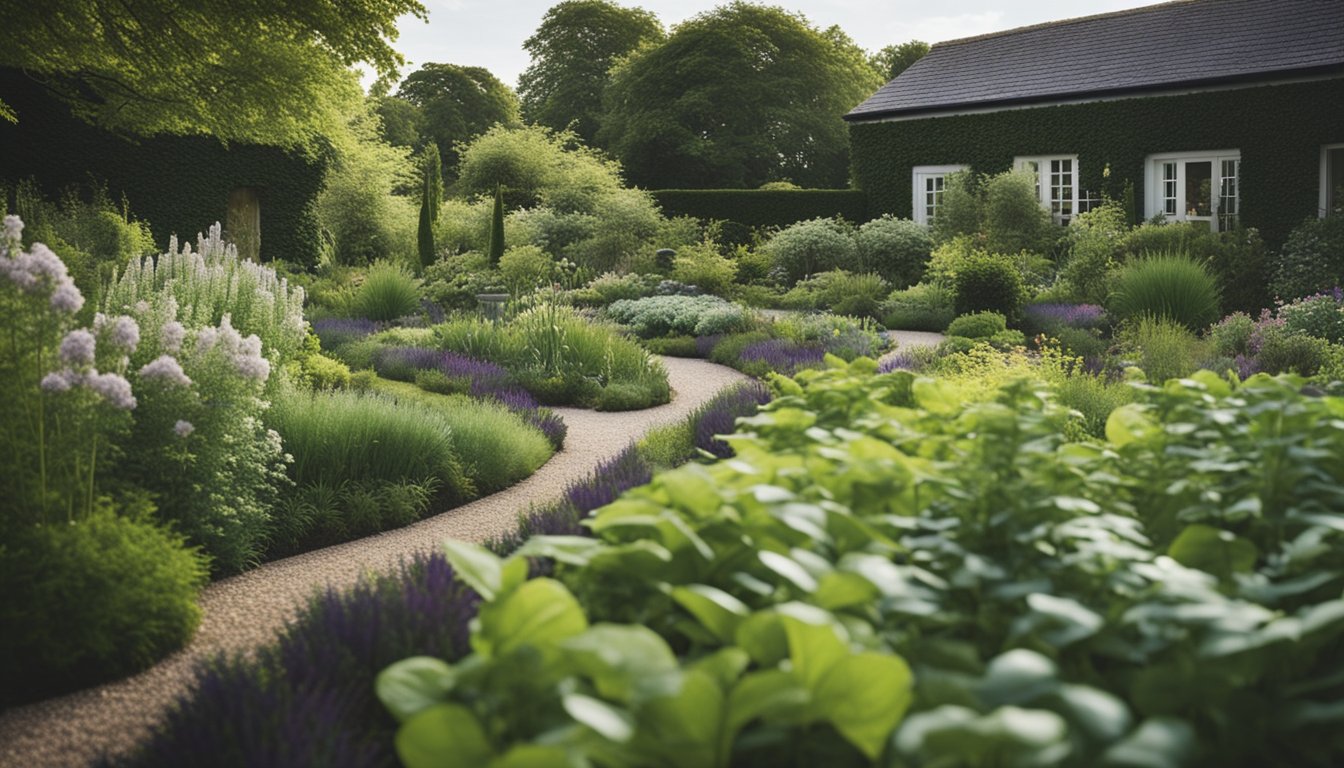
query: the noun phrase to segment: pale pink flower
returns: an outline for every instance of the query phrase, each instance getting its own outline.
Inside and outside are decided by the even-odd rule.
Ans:
[[[123,377],[114,373],[98,373],[86,376],[86,382],[89,387],[113,407],[124,410],[133,410],[137,404],[129,382]]]
[[[184,439],[194,432],[194,426],[191,422],[184,420],[177,420],[174,426],[174,433],[180,438]]]

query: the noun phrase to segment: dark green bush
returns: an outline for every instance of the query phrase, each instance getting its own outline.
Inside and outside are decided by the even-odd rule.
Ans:
[[[1120,321],[1146,316],[1165,317],[1193,331],[1202,331],[1220,316],[1217,282],[1204,264],[1181,252],[1169,252],[1149,255],[1130,261],[1117,274],[1108,310]]]
[[[964,264],[954,277],[954,308],[959,315],[985,310],[997,312],[1008,318],[1016,318],[1025,299],[1025,291],[1020,273],[1011,260],[1003,256],[992,254],[973,254]]]
[[[1257,359],[1260,371],[1273,374],[1292,372],[1307,377],[1316,375],[1329,358],[1331,345],[1324,339],[1273,327],[1264,330],[1263,339]]]
[[[186,644],[195,630],[201,615],[194,599],[206,579],[205,563],[195,550],[186,549],[181,537],[150,522],[150,504],[138,501],[120,512],[104,501],[87,519],[26,528],[0,548],[0,627],[0,679],[0,705],[10,705],[102,682],[138,671]]]
[[[772,258],[774,275],[787,287],[810,275],[833,270],[852,268],[857,258],[857,250],[851,226],[842,221],[827,219],[816,219],[796,223],[776,233],[763,247]]]
[[[644,342],[645,347],[655,354],[674,357],[700,357],[695,336],[683,335],[649,339]]]
[[[1290,299],[1329,289],[1344,284],[1344,215],[1333,215],[1322,219],[1312,218],[1304,221],[1293,229],[1275,260],[1271,288],[1279,298]]]
[[[738,227],[784,226],[803,220],[838,216],[855,223],[867,220],[867,195],[861,190],[838,190],[706,189],[702,190],[666,189],[650,192],[667,216],[689,216],[704,220],[727,220]]]
[[[1337,344],[1344,340],[1344,291],[1336,287],[1333,292],[1303,298],[1280,307],[1277,313],[1278,317],[1283,320],[1285,329],[1324,339]]]

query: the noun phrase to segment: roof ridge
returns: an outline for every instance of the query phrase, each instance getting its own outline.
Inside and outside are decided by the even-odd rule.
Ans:
[[[1064,19],[1049,21],[961,38],[935,43],[930,49],[948,47],[1045,28],[1066,26],[1072,24],[1107,18],[1137,15],[1177,5],[1190,5],[1202,2],[1224,2],[1228,0],[1168,0],[1168,1],[1140,7]]]

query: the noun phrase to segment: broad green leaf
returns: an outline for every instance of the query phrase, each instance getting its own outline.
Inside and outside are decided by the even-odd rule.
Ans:
[[[727,727],[720,733],[720,764],[725,764],[732,741],[741,729],[758,718],[795,717],[802,713],[810,698],[808,691],[799,681],[796,675],[778,670],[766,670],[745,675],[730,692],[728,700],[728,716]]]
[[[835,571],[822,576],[812,599],[819,607],[829,610],[836,610],[852,606],[867,604],[877,597],[878,590],[869,580],[857,574]]]
[[[1183,565],[1216,575],[1221,579],[1229,578],[1233,573],[1248,572],[1254,568],[1259,553],[1254,544],[1229,532],[1201,524],[1194,524],[1186,527],[1169,546],[1168,555]]]
[[[520,560],[530,557],[546,557],[566,564],[581,566],[587,565],[593,555],[604,548],[603,542],[590,536],[533,536],[514,552],[514,556]]]
[[[842,659],[832,666],[813,690],[811,710],[832,723],[846,739],[871,759],[876,759],[911,703],[913,677],[907,664],[899,656],[865,652]]]
[[[554,746],[545,746],[534,744],[519,744],[511,748],[503,755],[495,759],[489,764],[489,768],[553,768],[569,764],[569,756],[566,748]]]
[[[424,656],[417,656],[398,661],[381,671],[376,679],[375,686],[376,693],[382,703],[398,721],[404,722],[420,712],[443,701],[453,684],[454,674],[452,667],[440,659]]]
[[[790,658],[794,671],[809,690],[815,691],[820,681],[830,673],[833,667],[850,654],[841,626],[828,614],[818,611],[814,614],[803,615],[796,611],[784,612],[788,605],[780,607],[781,619],[788,641]]]
[[[1132,719],[1128,707],[1117,697],[1106,691],[1088,686],[1067,684],[1061,686],[1056,693],[1060,697],[1065,711],[1096,739],[1108,742],[1118,738],[1131,728]]]
[[[676,658],[667,644],[658,634],[643,626],[601,623],[593,626],[583,633],[565,640],[561,646],[578,672],[590,678],[599,695],[605,698],[626,702],[630,702],[637,692],[667,686],[666,676],[679,670]]]
[[[572,594],[560,583],[551,579],[535,579],[525,583],[512,593],[499,601],[482,606],[480,613],[480,631],[472,636],[473,647],[485,657],[505,655],[524,645],[533,645],[544,649],[583,632],[588,626],[586,617]]]
[[[1206,369],[1202,369],[1190,375],[1189,379],[1203,386],[1210,395],[1217,398],[1223,398],[1231,395],[1231,387],[1228,381],[1212,371]]]
[[[741,622],[735,635],[736,645],[746,652],[756,664],[765,667],[772,667],[788,656],[788,639],[780,617],[775,611],[759,611],[749,616]]]
[[[917,404],[932,413],[945,415],[958,412],[963,406],[965,401],[960,392],[949,382],[923,377],[917,377],[912,384],[912,393]]]
[[[1120,742],[1114,745],[1105,753],[1104,764],[1110,766],[1126,766],[1134,768],[1178,768],[1187,765],[1196,748],[1195,733],[1192,727],[1183,720],[1172,718],[1153,718],[1143,722],[1136,731]]]
[[[758,558],[765,566],[778,575],[785,579],[804,592],[810,593],[817,588],[817,581],[801,565],[788,556],[768,550],[763,550],[758,553]]]
[[[400,727],[395,738],[395,747],[402,764],[408,768],[475,768],[488,764],[495,754],[480,723],[472,712],[463,706],[452,704],[438,704],[421,712]]]
[[[749,665],[751,661],[750,657],[742,648],[726,647],[699,659],[689,665],[686,669],[690,671],[701,672],[709,676],[725,691],[731,688]]]
[[[673,588],[671,595],[674,600],[689,612],[723,644],[732,644],[739,624],[750,614],[750,609],[733,595],[711,586],[698,584]]]
[[[639,712],[640,729],[636,736],[636,744],[675,766],[689,768],[714,765],[727,707],[726,693],[712,676],[704,672],[688,671],[681,678],[681,685],[674,693],[647,700]]]
[[[628,742],[634,734],[634,723],[629,714],[598,699],[580,694],[571,693],[562,697],[562,704],[567,713],[576,721],[588,727],[608,740],[622,744]]]
[[[990,706],[1025,703],[1054,690],[1059,683],[1058,668],[1054,662],[1041,654],[1027,649],[1014,649],[1002,654],[991,661],[978,688],[981,697]]]
[[[1112,411],[1106,422],[1105,433],[1107,440],[1118,447],[1146,438],[1154,433],[1159,429],[1140,404],[1131,403],[1120,406]]]
[[[1041,593],[1032,593],[1025,598],[1032,613],[1020,619],[1022,629],[1037,632],[1040,638],[1054,647],[1064,647],[1098,633],[1105,621],[1101,616],[1074,600]]]
[[[951,724],[947,727],[926,729],[923,740],[925,749],[946,759],[953,756],[961,757],[963,762],[973,764],[1037,764],[1055,762],[1035,759],[1038,755],[1049,756],[1066,742],[1068,731],[1066,722],[1056,713],[1044,710],[1003,706],[988,714],[966,722]]]
[[[457,576],[461,578],[488,602],[494,600],[499,593],[503,582],[503,560],[486,548],[474,543],[448,538],[443,544],[446,557]]]

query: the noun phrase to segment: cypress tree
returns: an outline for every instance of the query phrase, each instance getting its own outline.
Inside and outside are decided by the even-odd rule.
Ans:
[[[502,195],[502,187],[497,184],[494,202],[492,225],[490,234],[488,251],[491,265],[497,267],[505,250],[504,241],[504,209]]]
[[[437,219],[443,190],[440,155],[437,146],[431,142],[426,149],[423,160],[422,196],[418,232],[418,247],[419,257],[422,268],[430,266],[436,258],[436,251],[433,230],[434,223]]]

